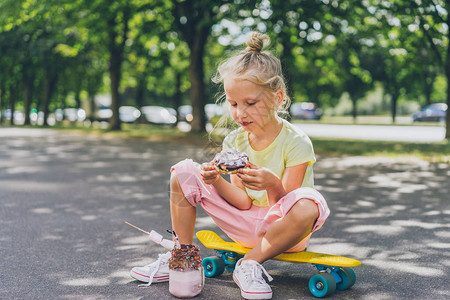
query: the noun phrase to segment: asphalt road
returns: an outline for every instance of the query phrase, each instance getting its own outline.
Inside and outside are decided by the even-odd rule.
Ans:
[[[207,161],[213,153],[209,148],[183,142],[159,142],[135,139],[121,139],[104,136],[66,134],[45,130],[0,128],[0,299],[175,299],[168,293],[168,282],[141,288],[128,274],[130,267],[149,263],[164,250],[138,231],[124,224],[124,221],[162,233],[171,226],[167,190],[170,166],[185,157],[190,157],[198,161]],[[379,157],[357,157],[333,158],[320,156],[315,168],[316,186],[328,200],[332,213],[322,229],[315,233],[308,250],[348,256],[361,260],[363,264],[355,269],[358,282],[349,290],[335,293],[330,299],[449,299],[450,236],[449,165],[430,163],[412,158],[398,159]],[[275,299],[312,299],[307,287],[308,279],[317,273],[308,265],[270,261],[263,264],[274,279],[271,283]],[[218,278],[207,279],[204,291],[195,299],[240,299],[240,294],[229,272]],[[210,229],[220,232],[200,208],[196,229]],[[212,255],[213,251],[201,247],[202,256]]]

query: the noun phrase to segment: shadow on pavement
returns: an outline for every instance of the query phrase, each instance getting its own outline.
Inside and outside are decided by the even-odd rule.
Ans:
[[[151,263],[164,249],[148,240],[146,236],[123,222],[128,221],[147,230],[154,230],[163,234],[171,226],[167,191],[170,166],[187,157],[202,162],[212,159],[216,149],[185,143],[153,142],[136,139],[123,139],[44,132],[38,136],[28,135],[14,135],[2,138],[0,145],[0,250],[2,257],[0,264],[0,298],[5,299],[173,299],[168,292],[168,282],[141,289],[128,274],[130,267]],[[355,268],[357,283],[352,289],[334,294],[332,299],[371,299],[426,298],[442,299],[450,297],[447,281],[450,262],[447,253],[450,247],[449,165],[430,163],[412,158],[360,157],[320,157],[315,168],[316,187],[327,198],[332,214],[321,230],[314,234],[308,250],[353,257],[363,262],[362,266]],[[316,271],[310,266],[270,261],[264,264],[275,280],[271,283],[275,299],[312,299],[307,287],[308,280]],[[221,277],[207,280],[206,286],[198,299],[240,299],[240,293],[229,273],[225,272]],[[198,209],[197,230],[208,229],[221,233],[203,211]],[[213,255],[213,251],[202,247],[202,256]]]

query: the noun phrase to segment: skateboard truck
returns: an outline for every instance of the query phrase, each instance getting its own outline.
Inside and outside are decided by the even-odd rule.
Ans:
[[[236,253],[236,252],[221,250],[216,250],[219,254],[225,265],[225,269],[228,271],[233,272],[235,268],[235,266],[238,260],[243,256]]]
[[[327,269],[331,271],[329,272],[334,278],[337,284],[341,283],[343,281],[341,276],[339,276],[338,271],[342,268],[340,267],[336,267],[323,265],[317,264],[313,264],[317,269],[319,272],[319,274],[328,273]]]

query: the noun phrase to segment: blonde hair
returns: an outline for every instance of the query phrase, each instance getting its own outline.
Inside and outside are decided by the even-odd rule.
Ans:
[[[246,41],[247,47],[235,55],[227,59],[220,64],[216,73],[211,80],[215,83],[223,85],[224,79],[228,77],[250,81],[267,89],[275,94],[279,90],[283,91],[284,98],[277,110],[278,114],[282,115],[286,114],[291,101],[287,91],[280,60],[268,51],[262,51],[270,42],[269,36],[254,31]],[[223,91],[219,96],[216,102],[218,103],[224,100],[225,95]]]

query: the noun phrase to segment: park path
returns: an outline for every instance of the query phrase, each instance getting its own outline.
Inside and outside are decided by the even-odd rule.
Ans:
[[[167,190],[170,166],[187,156],[201,162],[210,159],[215,152],[208,147],[184,141],[170,142],[115,138],[110,136],[83,135],[46,130],[36,131],[28,129],[6,134],[5,129],[0,129],[0,274],[0,299],[174,299],[168,292],[168,284],[164,283],[141,289],[127,273],[132,266],[150,263],[164,249],[152,243],[141,233],[124,224],[124,220],[163,233],[170,227]],[[362,261],[363,265],[355,269],[358,283],[350,290],[336,293],[331,299],[449,299],[450,235],[450,165],[436,164],[412,158],[359,157],[322,157],[319,152],[315,169],[316,187],[328,200],[332,213],[322,229],[313,235],[309,250],[353,257]],[[308,280],[316,272],[309,266],[270,261],[264,265],[275,280],[271,283],[275,299],[312,299],[307,287]],[[205,289],[197,299],[240,299],[240,294],[228,272],[219,278],[207,280]],[[197,229],[217,229],[200,208],[197,223]],[[214,253],[208,249],[201,248],[203,257]]]
[[[442,126],[397,126],[391,125],[387,126],[379,125],[356,125],[354,124],[348,125],[305,123],[296,123],[295,125],[297,126],[307,133],[309,137],[320,138],[351,139],[358,140],[370,140],[387,141],[408,142],[423,143],[440,142],[444,140],[446,129]]]

